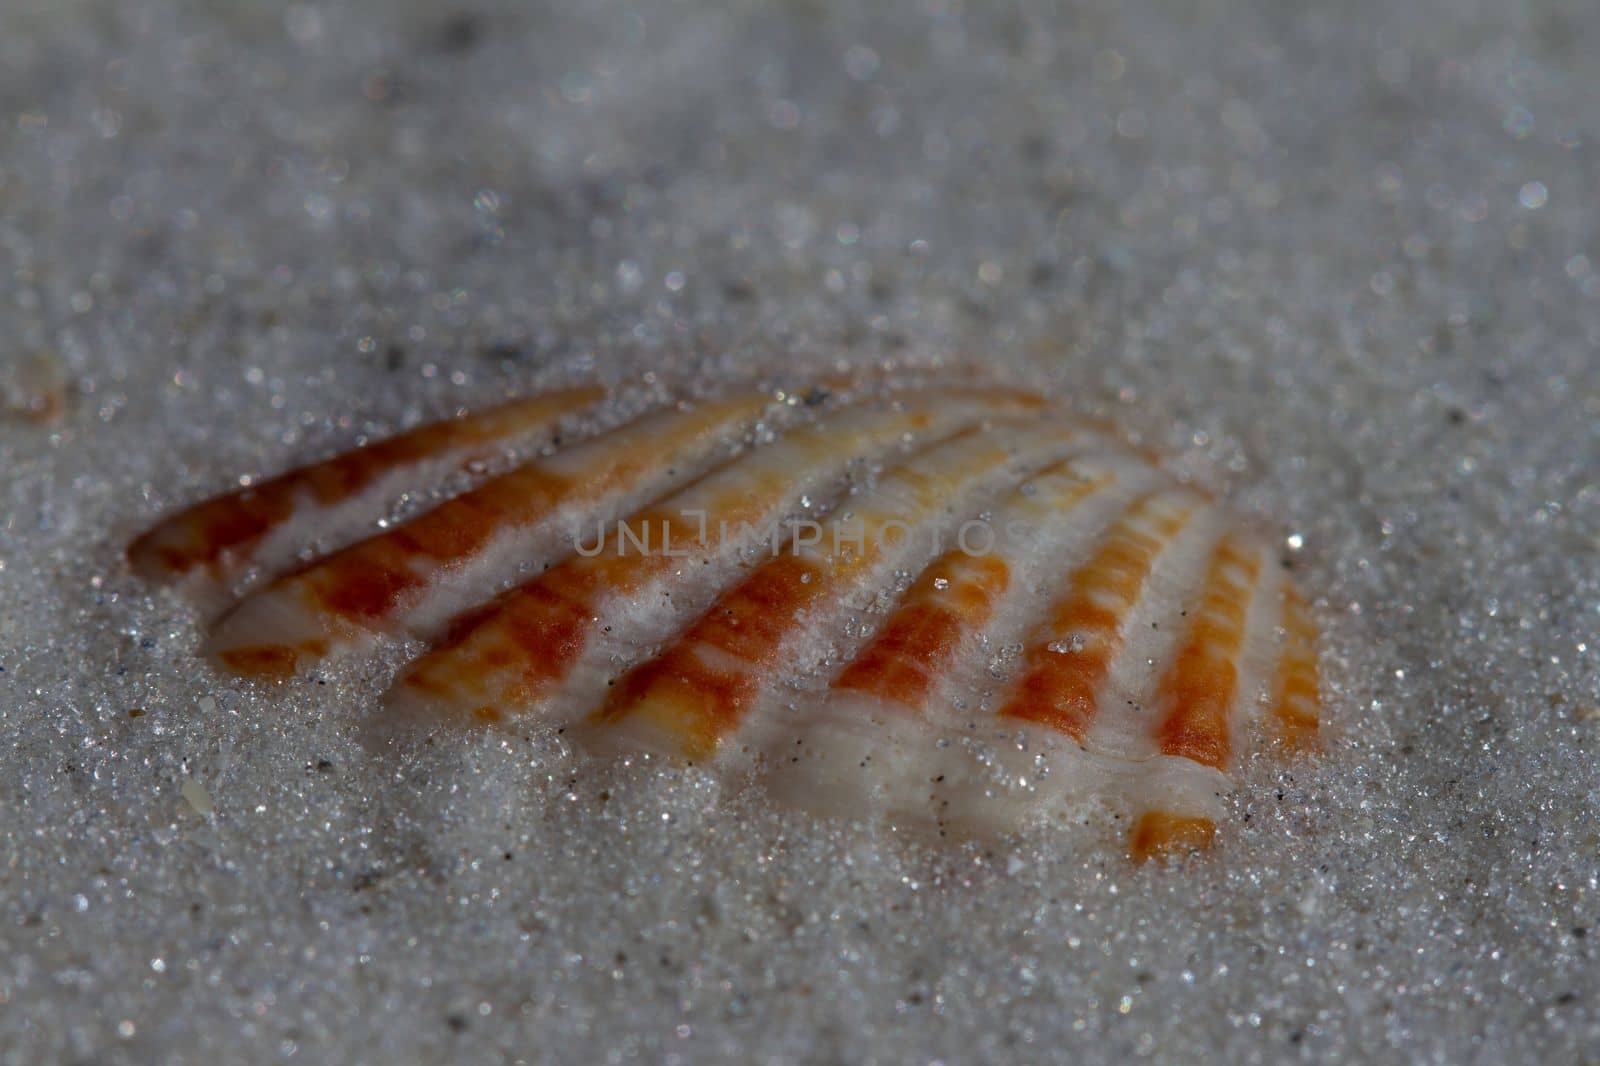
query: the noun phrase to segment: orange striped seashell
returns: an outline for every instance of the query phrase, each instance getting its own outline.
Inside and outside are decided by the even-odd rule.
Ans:
[[[194,506],[136,540],[128,555],[141,574],[189,583],[228,605],[209,631],[205,653],[225,671],[279,680],[392,640],[427,642],[390,689],[379,716],[409,728],[557,724],[589,749],[687,761],[758,779],[771,795],[818,813],[885,822],[897,828],[986,838],[1067,813],[1099,808],[1129,819],[1128,850],[1142,858],[1209,845],[1236,767],[1253,744],[1300,750],[1315,745],[1319,714],[1316,622],[1265,539],[1207,493],[1181,483],[1110,433],[1022,390],[938,382],[895,390],[844,390],[813,405],[786,393],[748,392],[659,405],[616,427],[582,434],[568,418],[603,399],[600,388],[562,389],[407,433]],[[467,470],[477,472],[435,507],[399,524],[379,523],[395,496],[436,486]],[[484,463],[530,441],[544,449],[497,474]],[[308,542],[332,548],[297,563]]]

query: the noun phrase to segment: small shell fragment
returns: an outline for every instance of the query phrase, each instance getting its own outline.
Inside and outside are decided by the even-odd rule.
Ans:
[[[36,352],[20,356],[9,362],[0,361],[0,410],[34,423],[49,424],[59,421],[66,412],[68,393],[68,380],[65,368],[58,357],[46,352]]]
[[[215,813],[215,808],[209,793],[205,787],[198,779],[191,777],[185,777],[180,787],[181,795],[191,808],[202,817],[209,817]]]
[[[1265,539],[1208,494],[1181,483],[1106,430],[1019,389],[933,383],[900,390],[838,388],[803,406],[758,391],[658,406],[609,431],[563,434],[558,447],[483,480],[406,522],[378,529],[389,502],[530,436],[552,438],[567,415],[599,401],[601,389],[565,389],[401,435],[194,506],[135,541],[128,555],[141,573],[231,591],[246,571],[265,575],[230,601],[205,644],[210,659],[232,673],[282,680],[395,640],[426,642],[387,695],[379,718],[411,728],[559,725],[590,751],[640,753],[755,777],[770,796],[825,815],[880,821],[909,832],[990,839],[1036,822],[1101,811],[1122,819],[1133,856],[1161,856],[1210,845],[1237,767],[1253,745],[1295,752],[1315,745],[1319,713],[1316,621]],[[332,547],[306,563],[293,560],[310,543]]]

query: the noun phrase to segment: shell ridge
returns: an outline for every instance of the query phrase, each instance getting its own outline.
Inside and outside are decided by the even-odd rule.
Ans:
[[[814,809],[836,810],[877,797],[893,801],[888,816],[912,823],[927,821],[930,812],[914,800],[923,783],[914,760],[906,757],[920,739],[925,747],[937,728],[950,728],[949,715],[929,717],[934,705],[947,703],[952,679],[991,624],[997,610],[1031,580],[1050,542],[1062,540],[1081,518],[1080,507],[1099,497],[1115,494],[1121,473],[1115,464],[1087,463],[1080,453],[1057,461],[1012,490],[995,508],[993,522],[1001,529],[1024,519],[1037,520],[1043,529],[1025,552],[1007,535],[998,554],[972,555],[955,548],[939,558],[919,576],[882,625],[835,678],[812,711],[798,744],[780,740],[768,748],[767,788]],[[810,787],[812,777],[826,778],[826,788]]]
[[[321,525],[325,538],[346,539],[382,515],[394,500],[396,485],[434,484],[518,442],[548,436],[573,415],[599,401],[604,391],[591,385],[539,394],[466,416],[427,424],[321,460],[297,466],[247,487],[205,499],[160,522],[130,544],[126,554],[135,570],[151,580],[183,579],[197,584],[212,599],[253,565],[273,569],[292,561],[292,546],[310,540],[305,531]]]
[[[1230,719],[1230,729],[1235,741],[1231,765],[1237,766],[1244,749],[1253,740],[1270,740],[1274,728],[1270,718],[1281,650],[1278,634],[1283,630],[1285,618],[1284,590],[1288,582],[1287,574],[1278,559],[1272,545],[1263,539],[1253,538],[1253,548],[1260,560],[1259,573],[1248,608],[1244,639],[1238,658],[1240,684]]]
[[[1069,574],[1088,563],[1092,553],[1113,523],[1130,508],[1138,496],[1153,491],[1161,481],[1150,472],[1096,464],[1108,481],[1068,511],[1047,519],[1035,539],[1022,545],[1011,560],[1017,578],[995,610],[993,618],[971,647],[946,671],[942,702],[931,705],[930,713],[942,705],[950,711],[942,716],[947,726],[970,726],[975,716],[987,727],[989,718],[997,716],[996,695],[1002,701],[1026,660],[1006,666],[1007,648],[1025,652],[1040,613],[1048,608],[1059,594],[1060,574]]]
[[[1162,686],[1181,651],[1183,638],[1190,628],[1205,587],[1210,560],[1232,531],[1227,510],[1210,503],[1198,502],[1188,523],[1171,538],[1155,557],[1141,589],[1124,617],[1123,641],[1111,657],[1100,697],[1103,712],[1096,716],[1082,741],[1089,747],[1116,756],[1140,759],[1158,753],[1157,734],[1169,699]]]
[[[607,625],[636,632],[651,630],[651,607],[661,599],[643,591],[653,582],[667,578],[675,562],[670,543],[707,557],[711,564],[695,572],[713,595],[721,586],[718,576],[735,577],[731,568],[743,550],[769,540],[772,527],[804,492],[819,490],[830,475],[839,475],[862,450],[879,451],[919,427],[902,411],[847,413],[843,432],[836,417],[750,451],[622,521],[598,554],[573,556],[533,580],[524,590],[572,585],[550,609],[566,620],[556,630],[534,627],[533,615],[544,601],[530,592],[517,603],[525,617],[518,623],[514,612],[505,614],[498,629],[494,613],[480,619],[481,639],[466,638],[414,662],[397,687],[415,686],[419,674],[432,672],[436,686],[444,675],[498,668],[522,677],[518,703],[538,691],[538,702],[547,706],[563,692],[595,686],[597,665],[576,648],[589,643],[597,619],[605,618]],[[933,421],[933,433],[959,430],[993,407],[980,401],[960,416]],[[796,482],[781,475],[798,464],[808,472]],[[637,640],[661,639],[671,634],[661,632]],[[681,613],[676,603],[665,617]],[[619,604],[631,609],[619,615]]]
[[[327,650],[358,650],[389,631],[425,637],[454,606],[494,595],[529,554],[564,555],[562,538],[549,535],[549,523],[560,524],[561,512],[580,508],[607,518],[639,496],[651,495],[687,478],[712,458],[729,430],[747,427],[768,404],[764,397],[743,396],[714,405],[660,409],[545,458],[530,461],[397,526],[325,556],[269,584],[236,605],[214,629],[206,649],[226,665],[239,670],[238,657],[274,647],[298,670],[321,656],[302,646],[308,638],[327,642]],[[663,440],[682,446],[670,454],[654,446]]]
[[[858,578],[879,566],[890,545],[885,534],[890,522],[905,527],[906,537],[893,554],[911,553],[941,510],[961,509],[954,499],[979,489],[983,479],[1026,456],[1065,447],[1070,436],[1052,439],[1032,425],[1011,425],[983,433],[961,432],[891,469],[872,489],[832,515],[817,538],[790,553],[765,562],[671,643],[661,656],[619,685],[593,722],[616,730],[633,718],[651,719],[650,735],[659,738],[664,718],[677,722],[686,750],[704,757],[744,722],[758,689],[753,674],[772,670],[781,645],[805,639],[800,634],[813,624],[818,604],[843,598]],[[697,652],[701,643],[732,652],[742,667],[736,674],[712,673]],[[782,620],[775,626],[761,624],[771,616]]]
[[[209,626],[203,649],[234,673],[278,678],[400,638],[432,641],[401,673],[371,723],[377,737],[450,725],[571,724],[578,747],[710,762],[720,772],[749,771],[772,798],[824,814],[867,818],[910,833],[991,837],[1040,820],[1062,825],[1126,817],[1126,848],[1139,859],[1169,856],[1210,844],[1247,748],[1265,744],[1291,753],[1317,744],[1320,690],[1317,621],[1266,537],[1208,494],[1178,481],[1114,428],[1055,409],[1046,397],[1008,386],[936,376],[897,390],[870,375],[803,394],[752,383],[681,402],[656,393],[619,422],[617,405],[558,436],[605,392],[594,386],[550,391],[358,447],[179,511],[136,540],[127,553],[141,575],[178,579],[192,594],[235,603]],[[401,515],[414,496],[428,509]]]
[[[1284,632],[1270,714],[1279,742],[1292,751],[1304,750],[1317,745],[1319,730],[1318,704],[1320,684],[1316,625],[1303,598],[1292,582],[1284,581],[1282,597],[1282,623]]]
[[[1000,717],[1043,724],[1082,742],[1099,706],[1099,700],[1116,654],[1123,648],[1128,615],[1137,604],[1159,553],[1190,523],[1195,511],[1181,491],[1158,490],[1138,498],[1105,533],[1090,558],[1067,576],[1061,593],[1046,610],[1046,616],[1025,639],[1024,668],[998,712]]]
[[[1234,720],[1243,685],[1238,664],[1246,640],[1250,606],[1262,565],[1261,555],[1232,533],[1224,535],[1213,549],[1196,606],[1189,611],[1186,631],[1160,685],[1158,701],[1165,705],[1154,736],[1163,754],[1182,756],[1222,770],[1231,762],[1234,742]]]

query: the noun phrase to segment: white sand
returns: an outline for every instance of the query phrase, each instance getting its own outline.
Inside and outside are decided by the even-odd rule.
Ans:
[[[434,3],[302,4],[19,0],[0,13],[0,365],[52,351],[74,388],[55,428],[0,414],[0,1061],[541,1061],[971,1062],[986,1059],[1279,1061],[1297,1056],[1531,1063],[1600,1055],[1596,735],[1600,722],[1600,255],[1596,243],[1592,4],[1469,3],[1244,4],[872,3],[557,5],[539,18],[483,2],[476,22],[443,21]],[[275,690],[234,682],[202,665],[194,610],[126,574],[120,546],[174,505],[421,418],[549,381],[803,371],[886,360],[991,363],[1129,426],[1294,537],[1297,573],[1325,621],[1331,754],[1315,768],[1251,767],[1211,855],[1185,869],[1135,868],[1081,830],[1041,831],[1004,849],[931,851],[787,814],[700,777],[585,761],[554,737],[441,739],[422,759],[381,758],[361,746],[361,724],[394,664],[354,664]]]

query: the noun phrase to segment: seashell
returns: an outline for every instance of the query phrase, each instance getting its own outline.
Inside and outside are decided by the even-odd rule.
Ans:
[[[427,642],[389,690],[379,720],[405,728],[558,724],[587,749],[700,763],[726,775],[753,775],[772,796],[820,814],[881,821],[902,830],[990,838],[1036,821],[1100,810],[1129,819],[1129,849],[1140,858],[1209,845],[1235,770],[1253,744],[1293,752],[1315,746],[1318,724],[1317,630],[1309,609],[1263,538],[1207,493],[1181,483],[1109,432],[1022,390],[935,382],[893,391],[845,390],[816,405],[760,391],[658,405],[611,429],[574,431],[570,417],[602,399],[600,388],[562,389],[400,435],[200,504],[162,523],[128,549],[136,569],[233,602],[209,630],[205,653],[225,671],[279,680],[395,640]],[[444,483],[457,494],[405,522],[375,528],[396,495]],[[541,453],[497,473],[484,465],[532,441]],[[296,566],[297,551],[312,539],[330,549]]]

